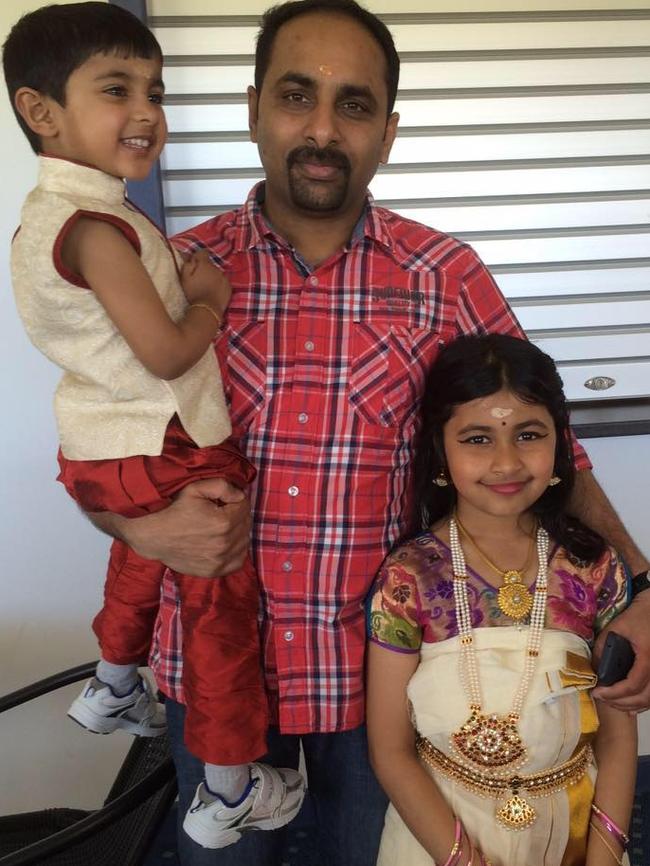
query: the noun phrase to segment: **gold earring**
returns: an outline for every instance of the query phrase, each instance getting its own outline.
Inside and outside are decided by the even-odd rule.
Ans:
[[[435,478],[434,477],[433,483],[440,487],[445,487],[449,485],[449,482],[446,476],[445,470],[443,468]]]
[[[549,482],[549,486],[555,486],[560,483],[562,479],[559,476],[555,475],[550,478]]]

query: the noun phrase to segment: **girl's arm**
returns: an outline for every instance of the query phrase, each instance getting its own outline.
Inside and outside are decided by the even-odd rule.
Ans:
[[[108,315],[140,362],[155,376],[169,380],[176,378],[192,367],[205,353],[216,333],[230,297],[230,286],[222,272],[210,264],[206,254],[190,261],[183,267],[183,286],[190,302],[206,305],[188,308],[184,317],[176,324],[169,316],[148,274],[135,250],[119,229],[107,222],[91,218],[80,218],[66,235],[61,253],[66,267],[83,278],[105,309]]]
[[[594,799],[595,805],[604,812],[627,834],[629,825],[634,795],[637,760],[637,727],[636,718],[598,701],[597,705],[600,724],[594,746],[598,770]],[[616,858],[621,859],[622,849],[592,811],[590,820],[597,830],[590,826],[588,841],[586,866],[615,866]],[[608,850],[602,836],[612,850]]]
[[[368,645],[367,695],[367,725],[371,765],[380,783],[407,826],[436,863],[445,864],[454,843],[455,817],[432,778],[420,763],[415,748],[415,733],[409,718],[406,687],[418,664],[418,653],[402,653],[389,650],[371,641]],[[465,864],[469,858],[469,844],[465,836],[460,863]]]

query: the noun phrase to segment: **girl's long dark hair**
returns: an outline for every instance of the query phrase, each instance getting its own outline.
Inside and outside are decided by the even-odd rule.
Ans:
[[[446,467],[442,432],[455,406],[493,394],[505,387],[523,401],[543,405],[552,417],[556,432],[555,473],[562,482],[548,488],[530,509],[550,536],[578,559],[589,562],[597,559],[604,549],[605,543],[601,537],[565,512],[575,481],[569,425],[569,415],[561,379],[551,358],[530,342],[506,335],[461,336],[443,349],[428,374],[421,410],[421,428],[416,440],[413,476],[414,507],[410,535],[426,530],[431,524],[452,513],[457,502],[454,486],[440,487],[432,482]]]

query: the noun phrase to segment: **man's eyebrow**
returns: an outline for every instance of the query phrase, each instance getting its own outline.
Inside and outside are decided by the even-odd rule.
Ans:
[[[315,80],[309,76],[303,73],[291,71],[288,71],[281,76],[276,82],[276,86],[288,83],[296,84],[307,89],[313,89],[317,86]]]

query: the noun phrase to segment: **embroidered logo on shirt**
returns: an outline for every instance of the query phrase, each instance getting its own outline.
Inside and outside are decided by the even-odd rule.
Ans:
[[[389,287],[378,287],[372,289],[372,297],[373,301],[390,300],[394,300],[402,303],[411,304],[423,305],[425,301],[424,293],[419,291],[387,286]]]

